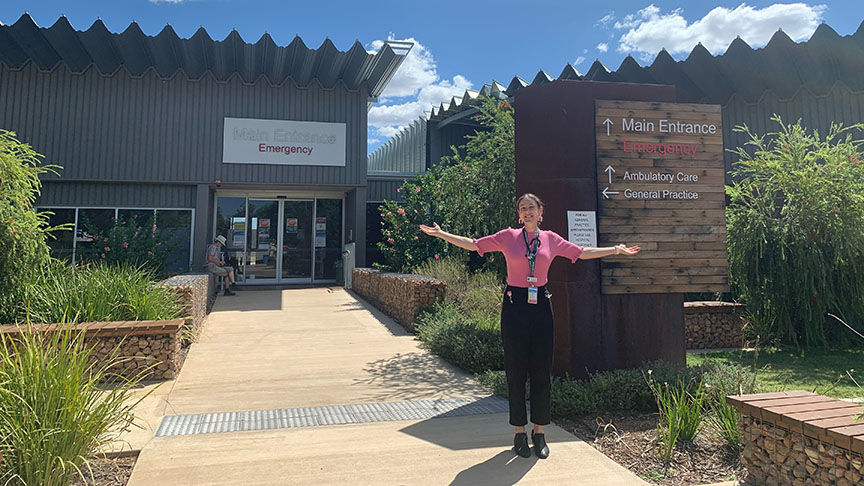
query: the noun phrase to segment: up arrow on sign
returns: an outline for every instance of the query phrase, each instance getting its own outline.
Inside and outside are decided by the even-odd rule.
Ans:
[[[604,172],[607,172],[609,177],[609,182],[611,185],[612,181],[612,173],[616,172],[615,171],[615,170],[610,164],[605,170],[604,168]]]
[[[606,136],[609,136],[610,134],[610,126],[614,123],[608,118],[606,118],[603,123],[606,127]]]

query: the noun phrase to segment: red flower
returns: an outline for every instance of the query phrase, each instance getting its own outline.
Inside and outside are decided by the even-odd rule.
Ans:
[[[400,193],[401,191],[401,187],[396,189],[397,193]]]
[[[14,218],[9,218],[9,222],[12,223],[10,222],[14,222]]]
[[[420,187],[417,187],[415,192],[418,193],[421,191]]]
[[[835,208],[836,209],[832,209],[832,213],[837,213],[837,209]]]
[[[17,231],[14,231],[13,229],[12,233],[13,235],[17,235]]]
[[[788,145],[784,145],[784,148],[787,150],[789,150],[789,146]]]
[[[110,247],[106,246],[105,248],[104,246],[104,251],[107,252],[111,251],[110,250]]]
[[[128,242],[123,242],[122,245],[124,248],[128,248]]]
[[[102,253],[101,256],[102,259],[105,259],[106,257],[105,253]]]
[[[386,222],[382,221],[379,223],[383,226],[386,224],[384,223]]]
[[[388,243],[392,243],[390,244],[394,243],[395,240],[393,238],[389,238],[387,239]]]
[[[152,227],[152,230],[155,231],[157,230],[157,225],[154,224]]]
[[[396,211],[402,216],[406,215],[405,214],[405,210],[402,208],[400,208]]]
[[[441,258],[438,256],[440,255],[436,253],[435,255],[434,253],[434,258],[437,259]]]
[[[413,238],[414,240],[418,240],[419,238],[416,234]]]
[[[152,256],[153,252],[152,254],[152,251],[149,251],[147,252],[148,256]]]

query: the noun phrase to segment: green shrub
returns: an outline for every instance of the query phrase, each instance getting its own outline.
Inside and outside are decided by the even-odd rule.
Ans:
[[[431,277],[447,282],[445,301],[455,304],[464,314],[477,321],[482,321],[487,324],[494,320],[499,321],[500,312],[503,295],[503,286],[501,278],[495,272],[470,272],[464,262],[453,257],[447,257],[440,259],[431,259],[413,269],[413,273]],[[499,327],[500,322],[494,326]]]
[[[73,335],[70,331],[42,334],[28,330],[15,339],[3,336],[0,360],[0,448],[3,457],[0,466],[0,480],[3,484],[22,485],[61,486],[71,484],[76,477],[84,477],[87,470],[87,457],[96,453],[99,447],[113,439],[117,431],[131,423],[133,408],[140,400],[132,402],[130,392],[137,380],[118,383],[107,392],[100,384],[112,363],[108,362],[97,367],[88,365],[88,357],[92,351],[83,345],[83,334]]]
[[[126,265],[85,264],[74,266],[54,259],[28,283],[25,305],[30,321],[44,323],[137,320],[157,320],[178,318],[181,310],[177,296],[170,289],[155,284],[153,270]],[[19,320],[25,318],[19,314]]]
[[[655,382],[649,373],[647,380],[655,396],[660,418],[657,429],[657,437],[660,457],[667,465],[670,461],[671,455],[678,440],[693,441],[701,426],[703,414],[703,407],[705,396],[701,381],[695,386],[695,390],[691,393],[690,389],[694,387],[684,379],[679,379],[671,385],[667,382]]]
[[[477,375],[477,378],[480,383],[488,387],[494,395],[505,397],[508,397],[508,387],[505,374],[501,371],[487,370]]]
[[[418,318],[417,337],[422,342],[422,346],[456,366],[472,373],[480,373],[490,369],[495,370],[503,368],[503,350],[500,332],[496,329],[490,329],[478,326],[476,322],[467,317],[452,303],[437,304],[432,311],[424,313]]]
[[[551,412],[553,417],[569,418],[577,416],[591,413],[599,409],[599,404],[597,395],[589,382],[567,378],[555,377],[552,382],[551,395]]]
[[[820,346],[848,344],[852,337],[833,321],[826,322],[828,311],[838,314],[861,331],[864,327],[864,155],[861,150],[863,141],[853,139],[851,130],[864,130],[862,123],[846,129],[834,124],[824,139],[817,133],[808,134],[802,124],[787,125],[776,115],[772,119],[780,125],[780,131],[763,136],[753,135],[746,126],[735,129],[747,134],[751,140],[737,150],[738,160],[732,167],[733,184],[726,189],[731,202],[727,207],[727,236],[731,284],[756,317],[752,322],[758,335],[765,339],[775,338],[794,345]]]
[[[56,173],[58,166],[40,164],[41,155],[34,152],[30,146],[19,142],[13,132],[0,130],[0,323],[11,323],[19,312],[23,295],[24,284],[30,276],[38,272],[41,265],[48,261],[50,253],[46,240],[52,230],[48,224],[49,212],[34,212],[33,205],[41,190],[40,176],[49,173]]]

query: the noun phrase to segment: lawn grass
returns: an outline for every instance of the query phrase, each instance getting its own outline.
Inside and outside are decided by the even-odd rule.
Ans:
[[[771,349],[761,349],[757,351],[732,351],[712,352],[704,354],[687,354],[687,366],[698,365],[707,360],[714,361],[721,361],[753,367],[757,368],[757,392],[765,392],[795,390],[806,390],[837,398],[857,398],[864,397],[864,390],[858,388],[845,373],[850,370],[857,381],[864,387],[864,348],[840,350],[812,349],[787,350]]]

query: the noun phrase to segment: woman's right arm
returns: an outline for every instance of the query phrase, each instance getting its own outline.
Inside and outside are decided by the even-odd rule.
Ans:
[[[420,225],[420,230],[431,236],[437,237],[459,247],[472,251],[477,251],[477,247],[473,239],[467,237],[451,234],[443,231],[437,223],[433,223],[433,226]]]

